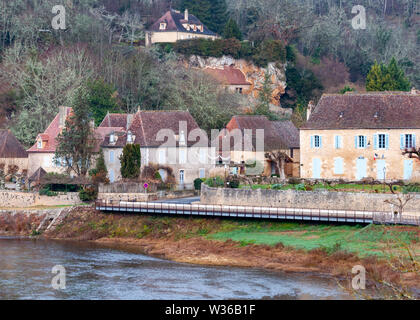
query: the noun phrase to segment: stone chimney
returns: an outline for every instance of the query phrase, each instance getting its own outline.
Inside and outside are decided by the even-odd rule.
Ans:
[[[189,18],[189,14],[188,9],[185,9],[184,14],[184,20],[188,21]]]
[[[65,127],[65,123],[67,115],[67,107],[63,106],[60,106],[59,109],[59,128],[62,129]]]
[[[311,99],[311,101],[309,101],[307,109],[307,121],[308,121],[315,107],[314,103]]]

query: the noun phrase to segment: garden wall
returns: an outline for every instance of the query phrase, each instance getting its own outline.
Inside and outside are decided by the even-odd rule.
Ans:
[[[56,196],[51,196],[39,195],[38,193],[30,192],[4,191],[0,191],[0,207],[13,208],[22,208],[34,206],[43,206],[66,205],[76,205],[81,203],[78,193],[73,193],[69,192],[65,194],[60,194]]]
[[[323,191],[301,191],[291,190],[243,189],[219,188],[211,188],[202,183],[201,196],[200,203],[205,204],[236,205],[245,206],[263,206],[286,207],[324,209],[347,210],[389,211],[393,210],[391,205],[384,202],[387,200],[396,201],[397,196],[393,194],[341,192]],[[404,211],[406,213],[415,213],[420,214],[420,195],[413,195],[413,199],[406,204]]]

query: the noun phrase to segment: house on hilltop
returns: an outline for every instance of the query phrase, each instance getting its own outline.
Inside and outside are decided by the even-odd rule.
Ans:
[[[149,46],[155,43],[173,43],[179,40],[184,40],[196,38],[215,39],[219,36],[214,32],[210,30],[197,18],[193,15],[189,13],[187,8],[184,13],[172,9],[168,11],[151,26],[146,32],[146,46]]]
[[[316,106],[310,105],[308,109],[308,121],[300,128],[301,166],[301,174],[302,178],[360,180],[367,177],[379,180],[390,180],[399,179],[410,180],[420,168],[420,161],[405,154],[406,149],[417,148],[420,131],[420,94],[414,90],[410,92],[381,92],[334,94],[324,94]]]
[[[106,135],[101,145],[103,150],[110,181],[113,182],[121,179],[121,167],[119,159],[126,144],[139,144],[141,151],[141,168],[154,165],[158,167],[163,182],[167,181],[170,174],[175,180],[177,185],[181,188],[192,188],[194,179],[207,177],[215,162],[215,154],[214,149],[210,147],[206,137],[202,137],[203,132],[188,111],[147,111],[139,110],[134,114],[107,114],[98,128],[118,128]]]

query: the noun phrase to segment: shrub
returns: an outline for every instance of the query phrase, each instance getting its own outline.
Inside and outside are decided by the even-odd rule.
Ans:
[[[236,178],[232,179],[229,182],[229,187],[232,188],[238,188],[240,184],[240,183],[239,179],[234,179]]]
[[[88,202],[96,200],[97,196],[97,192],[96,188],[92,187],[83,187],[79,192],[79,196],[80,200],[84,202]]]
[[[194,181],[194,189],[197,190],[201,190],[201,184],[203,183],[204,179],[200,178],[196,178]]]
[[[416,184],[411,184],[413,185],[408,185],[403,187],[402,193],[406,194],[407,193],[415,193],[420,192],[420,186]]]
[[[303,191],[307,190],[305,188],[305,184],[301,183],[296,185],[295,186],[295,190],[299,191]]]
[[[224,181],[221,177],[217,176],[218,177],[210,178],[205,179],[204,183],[210,187],[223,187],[224,185]]]
[[[273,184],[271,188],[275,190],[279,190],[282,189],[283,185],[281,184]]]

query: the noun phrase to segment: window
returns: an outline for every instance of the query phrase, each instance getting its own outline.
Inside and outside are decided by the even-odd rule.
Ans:
[[[128,131],[127,136],[127,143],[131,143],[133,142],[133,138],[132,133],[131,131]]]
[[[160,149],[159,152],[158,156],[158,160],[159,164],[165,164],[166,162],[166,153],[165,149]]]
[[[374,137],[374,149],[389,149],[389,134],[375,134]]]
[[[201,148],[199,152],[199,157],[200,163],[204,164],[207,163],[207,150],[205,148]]]
[[[241,87],[237,87],[239,88],[236,88],[236,93],[242,94],[243,90]]]
[[[341,149],[342,147],[342,136],[337,135],[334,140],[335,142],[335,148],[337,149]]]
[[[401,149],[410,148],[412,148],[416,146],[415,141],[415,135],[413,134],[401,134]]]
[[[334,161],[334,174],[342,174],[344,173],[343,164],[343,158],[335,158]]]
[[[359,149],[366,148],[367,142],[367,137],[365,136],[360,135],[355,137],[355,147]]]
[[[40,149],[42,148],[42,140],[38,140],[37,144],[37,148]]]
[[[109,154],[109,161],[110,163],[114,163],[114,151],[110,151]]]
[[[313,135],[315,136],[311,136],[311,148],[321,148],[322,146],[322,137],[318,135]]]
[[[379,134],[378,137],[378,148],[381,149],[385,149],[386,147],[386,139],[385,134]]]
[[[186,150],[182,149],[180,150],[179,151],[179,163],[182,164],[186,163],[187,162],[186,155]]]
[[[165,30],[166,28],[166,23],[160,23],[160,25],[159,29],[161,30]]]
[[[199,171],[199,178],[205,178],[205,169],[204,168],[200,168]]]
[[[180,170],[179,175],[179,181],[181,185],[182,183],[183,185],[185,176],[185,172],[184,170]]]

